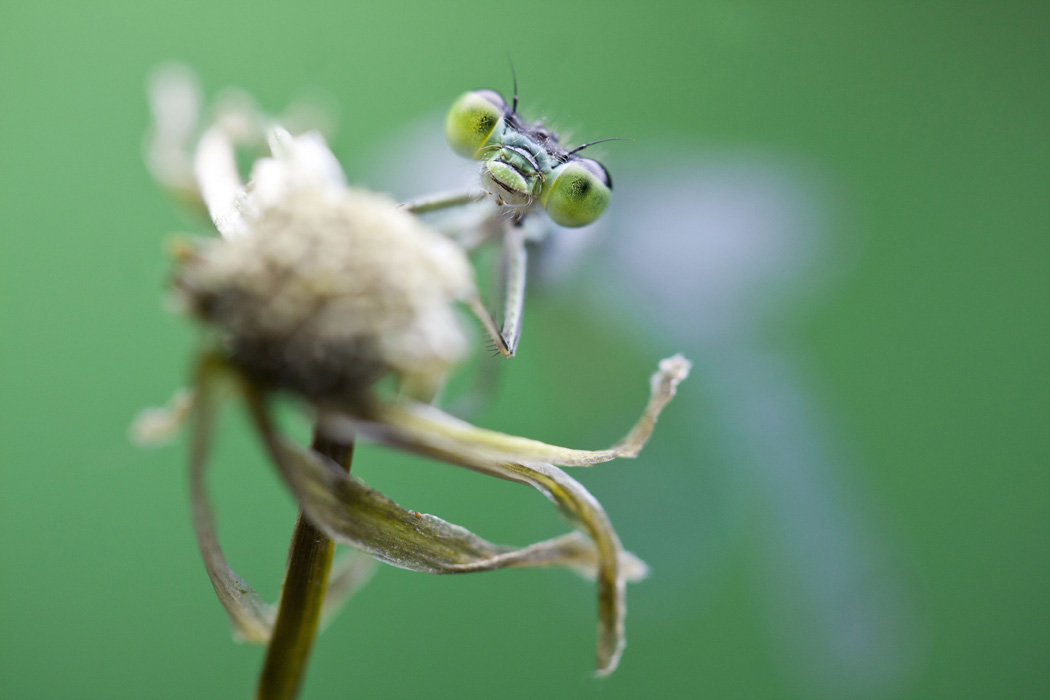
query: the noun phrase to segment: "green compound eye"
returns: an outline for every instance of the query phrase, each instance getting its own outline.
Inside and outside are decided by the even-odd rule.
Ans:
[[[554,169],[554,180],[541,197],[541,203],[550,217],[556,224],[567,227],[579,227],[593,222],[602,214],[610,201],[612,185],[611,179],[603,166],[596,161],[583,158],[577,158]]]
[[[476,90],[464,94],[457,99],[448,113],[445,126],[447,139],[451,147],[457,154],[467,158],[478,159],[480,149],[488,143],[493,132],[507,109],[506,103],[498,93],[490,90]]]

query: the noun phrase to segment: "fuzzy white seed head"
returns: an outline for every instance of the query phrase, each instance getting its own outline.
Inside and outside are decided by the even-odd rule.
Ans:
[[[467,343],[451,304],[474,293],[473,273],[466,256],[458,247],[398,208],[390,198],[363,190],[299,188],[247,220],[249,235],[207,241],[185,262],[176,275],[176,288],[188,308],[223,331],[232,360],[257,380],[314,399],[341,400],[360,394],[386,373],[435,381],[466,351]]]

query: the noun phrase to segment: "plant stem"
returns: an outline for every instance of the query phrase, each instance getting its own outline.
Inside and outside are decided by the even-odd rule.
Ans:
[[[317,630],[335,547],[335,543],[309,521],[300,510],[291,543],[288,564],[273,632],[259,680],[256,696],[257,700],[290,700],[296,696],[304,676]],[[323,437],[315,430],[312,449],[328,457],[348,471],[352,462],[353,445],[333,442]]]

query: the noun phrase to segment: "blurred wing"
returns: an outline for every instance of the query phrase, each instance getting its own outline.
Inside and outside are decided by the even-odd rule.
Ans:
[[[746,516],[761,525],[764,576],[757,582],[785,667],[796,669],[802,682],[832,693],[881,696],[900,686],[915,659],[922,635],[906,573],[884,526],[871,514],[877,505],[863,493],[863,476],[846,430],[828,418],[834,411],[817,393],[822,383],[788,347],[778,347],[773,340],[833,293],[833,280],[848,272],[855,248],[835,225],[835,198],[819,176],[796,165],[757,155],[682,154],[681,147],[649,155],[650,167],[617,170],[618,197],[599,242],[587,261],[589,290],[580,290],[596,313],[631,318],[654,330],[637,336],[667,338],[694,360],[698,382],[710,392],[692,415],[714,412],[712,434],[720,441],[726,469],[746,471],[741,478],[756,489],[768,507]],[[691,429],[679,439],[696,442],[699,432]],[[682,397],[696,401],[695,392]]]
[[[596,317],[613,329],[636,323],[632,334],[615,334],[657,356],[670,346],[693,359],[698,386],[706,386],[707,396],[688,391],[680,398],[694,407],[685,414],[705,417],[702,424],[679,420],[664,427],[666,433],[648,455],[717,454],[720,459],[706,471],[674,462],[659,466],[661,511],[636,515],[634,526],[618,515],[623,530],[649,537],[646,553],[657,574],[649,585],[665,587],[668,616],[681,616],[682,601],[695,599],[698,579],[710,576],[745,520],[760,522],[762,578],[756,581],[784,667],[794,669],[801,683],[840,696],[887,694],[902,686],[924,638],[902,558],[874,512],[879,506],[863,491],[862,456],[844,446],[852,443],[846,430],[829,419],[836,412],[817,391],[824,382],[787,348],[770,341],[833,293],[835,280],[847,274],[859,246],[842,233],[837,190],[819,172],[762,153],[692,152],[678,144],[649,150],[633,167],[617,157],[615,197],[600,221],[584,230],[559,230],[534,257],[546,260],[544,281],[558,285],[558,299],[574,299],[581,316]],[[473,164],[454,157],[445,144],[436,117],[401,135],[381,150],[384,163],[419,163],[408,172],[388,170],[383,183],[402,198],[471,181]],[[696,532],[689,557],[663,533],[680,531],[687,513]],[[769,507],[741,514],[738,507],[754,501],[747,491],[754,488]],[[640,476],[621,488],[652,490],[653,483]],[[678,572],[662,581],[659,572]]]

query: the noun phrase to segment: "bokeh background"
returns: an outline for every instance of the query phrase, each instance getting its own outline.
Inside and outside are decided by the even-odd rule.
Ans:
[[[333,146],[354,182],[406,195],[452,177],[436,126],[453,97],[476,86],[509,90],[508,54],[516,63],[525,115],[548,117],[576,143],[613,135],[635,139],[592,149],[614,174],[617,199],[596,231],[568,232],[543,268],[551,282],[531,292],[519,357],[503,365],[498,393],[477,423],[562,444],[596,448],[615,440],[637,415],[656,359],[682,350],[696,365],[641,457],[576,474],[605,505],[627,546],[651,563],[653,576],[629,591],[628,650],[612,678],[593,681],[594,605],[592,588],[568,573],[538,570],[436,578],[384,567],[320,638],[302,697],[711,698],[1038,698],[1050,696],[1050,372],[1050,5],[1042,2],[638,2],[493,4],[190,2],[7,3],[0,29],[0,696],[11,699],[249,697],[263,650],[233,643],[197,553],[190,525],[182,443],[158,450],[135,449],[125,437],[132,416],[184,384],[198,337],[190,325],[162,310],[168,234],[209,229],[158,191],[142,164],[146,75],[161,61],[180,60],[196,69],[209,96],[227,85],[244,87],[275,113],[308,90],[341,108]],[[353,470],[404,505],[466,525],[494,541],[522,544],[565,530],[548,502],[526,488],[382,450],[361,449]],[[212,481],[225,545],[235,567],[269,597],[276,596],[296,507],[276,482],[237,410],[224,415]]]

